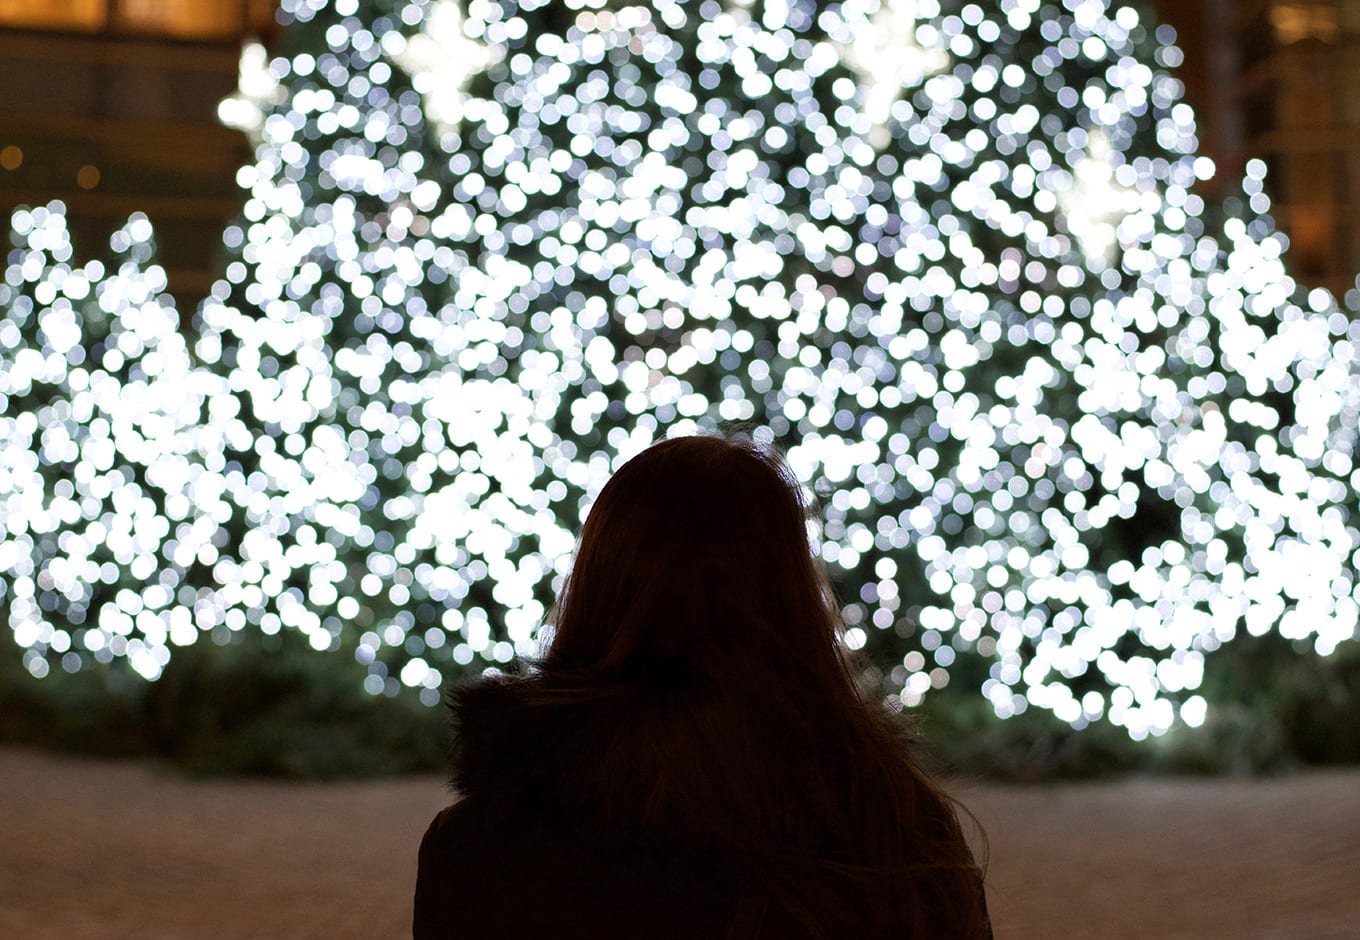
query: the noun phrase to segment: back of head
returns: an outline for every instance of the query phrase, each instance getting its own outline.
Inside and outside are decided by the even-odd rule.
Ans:
[[[622,682],[652,682],[660,675],[674,675],[736,693],[764,673],[790,681],[827,681],[842,686],[827,587],[810,552],[798,485],[777,456],[753,444],[710,437],[688,437],[662,441],[626,463],[606,485],[590,512],[556,616],[555,636],[544,666]]]
[[[822,565],[810,547],[802,489],[778,455],[753,443],[691,436],[658,443],[626,463],[605,486],[589,513],[554,619],[552,641],[534,674],[518,682],[526,701],[556,738],[571,737],[578,752],[554,777],[570,816],[591,815],[598,830],[655,834],[713,848],[738,863],[758,892],[794,916],[802,934],[836,936],[872,923],[909,936],[979,936],[984,919],[975,868],[950,801],[914,763],[884,706],[859,695],[840,635],[839,611]]]

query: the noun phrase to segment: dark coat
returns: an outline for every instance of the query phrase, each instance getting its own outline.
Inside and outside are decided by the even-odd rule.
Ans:
[[[421,844],[414,904],[414,940],[506,938],[634,938],[688,940],[699,938],[800,938],[810,936],[746,872],[752,869],[725,851],[644,820],[645,810],[626,795],[644,790],[639,781],[602,780],[591,757],[620,732],[586,706],[529,707],[519,699],[513,683],[489,683],[462,690],[454,701],[457,742],[452,783],[461,797],[433,820]],[[888,898],[877,903],[847,896],[840,907],[847,927],[831,937],[902,937],[901,924]],[[824,897],[827,879],[812,875]],[[800,877],[792,867],[782,882]]]

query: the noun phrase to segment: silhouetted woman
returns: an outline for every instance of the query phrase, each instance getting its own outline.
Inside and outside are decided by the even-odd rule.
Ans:
[[[415,937],[778,938],[974,938],[990,936],[980,873],[962,834],[952,802],[913,761],[892,713],[860,691],[840,637],[841,619],[823,567],[810,548],[800,486],[779,458],[755,444],[691,436],[658,443],[625,464],[605,486],[588,516],[554,619],[552,642],[534,669],[463,688],[452,696],[456,746],[452,781],[459,799],[435,819],[421,844],[414,919]]]

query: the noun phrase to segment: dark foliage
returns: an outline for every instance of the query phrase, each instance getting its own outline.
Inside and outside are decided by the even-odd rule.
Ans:
[[[350,670],[297,649],[270,651],[259,645],[220,647],[206,643],[179,652],[161,682],[149,685],[112,670],[53,674],[39,682],[22,669],[17,656],[0,656],[0,742],[106,757],[161,756],[192,773],[219,775],[251,774],[293,778],[354,778],[443,769],[447,742],[443,711],[361,692]],[[942,773],[1021,782],[1109,776],[1129,772],[1262,774],[1304,766],[1360,763],[1360,648],[1347,644],[1325,659],[1274,636],[1241,639],[1241,657],[1211,659],[1203,690],[1213,704],[1202,728],[1179,727],[1164,737],[1134,743],[1120,730],[1100,723],[1078,731],[1045,712],[1031,710],[1003,723],[977,695],[952,687],[934,694],[913,714],[929,768]]]
[[[263,638],[223,647],[206,642],[180,650],[158,683],[148,684],[111,671],[53,675],[40,682],[6,663],[0,682],[0,741],[109,756],[160,756],[193,774],[269,776],[304,779],[325,779],[381,776],[438,769],[445,760],[444,718],[440,712],[403,699],[369,696],[361,690],[361,667],[343,668],[333,659],[310,655],[290,640],[270,649]]]

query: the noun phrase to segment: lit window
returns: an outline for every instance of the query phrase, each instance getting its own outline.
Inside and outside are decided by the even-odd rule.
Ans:
[[[1337,10],[1333,7],[1299,4],[1281,4],[1272,8],[1270,13],[1271,23],[1281,44],[1287,45],[1309,39],[1315,39],[1329,43],[1335,42],[1338,36]]]
[[[187,39],[217,39],[234,37],[249,33],[271,30],[273,22],[274,0],[123,0],[0,0],[0,25],[16,27],[63,31],[96,32],[105,30],[111,23],[116,32],[158,35]]]
[[[0,0],[0,24],[18,27],[88,31],[95,31],[103,28],[108,18],[108,0]]]

